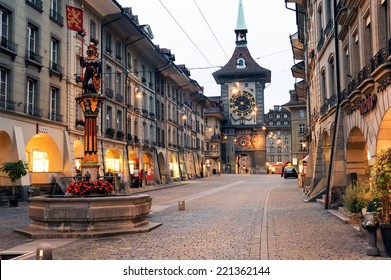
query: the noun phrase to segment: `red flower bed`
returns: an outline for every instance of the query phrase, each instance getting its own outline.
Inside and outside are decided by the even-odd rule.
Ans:
[[[81,181],[75,181],[70,184],[66,190],[67,193],[78,196],[82,196],[94,194],[110,194],[114,189],[113,185],[107,181],[103,180],[99,180],[94,182],[87,181],[83,181],[79,180]]]

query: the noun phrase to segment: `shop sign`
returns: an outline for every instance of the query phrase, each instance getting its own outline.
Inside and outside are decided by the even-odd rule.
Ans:
[[[47,134],[49,132],[49,128],[48,127],[40,126],[38,122],[36,125],[36,134],[40,133],[44,133]]]
[[[359,106],[361,116],[362,115],[364,115],[375,108],[377,99],[377,95],[375,94],[370,94],[368,95],[367,95],[361,100]]]

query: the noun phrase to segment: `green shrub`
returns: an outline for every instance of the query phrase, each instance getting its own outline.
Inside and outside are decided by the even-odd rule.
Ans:
[[[361,213],[362,209],[366,207],[368,203],[370,195],[369,188],[369,184],[366,184],[363,182],[358,181],[356,185],[348,186],[346,189],[346,193],[342,196],[344,208],[348,211],[352,213],[357,214]]]

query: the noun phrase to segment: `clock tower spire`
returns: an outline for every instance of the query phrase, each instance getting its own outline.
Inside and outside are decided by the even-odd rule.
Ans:
[[[235,31],[236,37],[236,45],[232,56],[225,66],[213,73],[213,76],[217,84],[221,85],[221,95],[220,99],[223,108],[226,121],[222,122],[220,127],[221,131],[224,135],[222,142],[222,157],[223,169],[228,170],[227,172],[244,173],[266,173],[266,133],[264,119],[264,96],[265,84],[271,82],[271,71],[260,66],[252,57],[247,46],[247,29],[244,16],[243,1],[239,0],[238,12]]]
[[[246,39],[247,33],[247,29],[246,27],[244,13],[242,0],[240,0],[239,3],[238,11],[237,20],[235,31],[236,37],[236,46],[246,46],[247,42],[247,37]]]

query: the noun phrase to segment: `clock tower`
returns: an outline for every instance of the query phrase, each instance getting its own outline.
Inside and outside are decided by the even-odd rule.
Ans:
[[[240,0],[239,4],[236,28],[235,27],[236,45],[233,55],[226,65],[219,70],[213,73],[214,79],[221,87],[221,100],[224,108],[224,112],[227,117],[227,121],[221,124],[221,130],[224,135],[222,142],[222,161],[226,172],[239,173],[261,173],[266,172],[266,136],[264,117],[264,94],[265,84],[271,82],[271,71],[258,65],[252,57],[247,47],[247,31],[244,14],[242,0]]]

